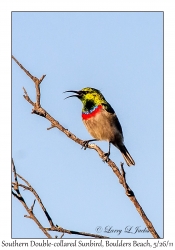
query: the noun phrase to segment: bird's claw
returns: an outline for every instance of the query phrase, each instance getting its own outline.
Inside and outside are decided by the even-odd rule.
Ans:
[[[103,162],[108,162],[109,160],[109,156],[110,154],[109,153],[105,153],[103,157]]]
[[[83,141],[83,144],[81,150],[83,147],[85,151],[87,147],[88,149],[88,145],[89,141]]]

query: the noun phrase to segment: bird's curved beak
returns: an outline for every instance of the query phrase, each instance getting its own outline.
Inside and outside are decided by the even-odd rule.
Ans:
[[[80,97],[81,94],[80,91],[76,91],[71,90],[67,91],[66,91],[62,93],[70,92],[78,94],[76,95],[72,95],[65,98],[66,99],[72,97]]]

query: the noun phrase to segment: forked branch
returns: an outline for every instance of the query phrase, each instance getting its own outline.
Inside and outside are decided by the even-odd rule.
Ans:
[[[30,184],[29,182],[16,172],[15,164],[14,163],[13,158],[12,161],[12,170],[14,174],[14,182],[12,182],[12,192],[13,196],[19,200],[25,208],[28,213],[28,214],[23,216],[26,218],[29,218],[33,220],[48,238],[52,238],[52,236],[47,232],[49,231],[53,231],[62,233],[61,239],[65,233],[68,234],[72,234],[84,236],[87,236],[95,238],[109,238],[101,235],[100,235],[83,232],[76,231],[65,229],[57,225],[54,225],[54,224],[48,212],[43,204],[41,199],[35,190]],[[37,200],[48,221],[50,225],[49,229],[45,227],[39,222],[34,213],[34,207],[36,200]],[[28,207],[25,201],[20,192],[19,187],[21,187],[25,190],[27,190],[31,192],[35,197],[34,201],[30,209],[29,207]],[[18,183],[18,178],[20,178],[26,185]]]
[[[30,209],[26,203],[20,192],[19,187],[20,186],[22,185],[18,183],[18,178],[16,177],[20,176],[16,173],[16,170],[15,165],[13,160],[12,158],[12,171],[14,174],[15,183],[14,181],[12,184],[12,192],[13,196],[17,198],[22,204],[28,213],[29,214],[24,216],[27,218],[29,218],[35,221],[35,222],[38,226],[48,238],[52,238],[50,234],[47,231],[41,224],[36,217],[33,212],[34,204],[34,202]]]
[[[85,142],[77,137],[67,129],[65,128],[56,120],[45,110],[44,110],[40,104],[40,85],[45,76],[44,74],[39,80],[38,78],[33,76],[12,56],[12,57],[15,61],[33,81],[35,85],[36,91],[36,103],[32,102],[25,89],[24,90],[24,98],[33,106],[32,113],[45,117],[46,119],[50,121],[51,125],[48,129],[48,130],[52,128],[57,128],[66,135],[72,140],[79,144],[83,147]],[[125,192],[128,197],[132,202],[143,220],[147,227],[150,232],[154,238],[160,238],[154,227],[151,222],[146,215],[141,206],[137,200],[134,194],[134,193],[129,186],[126,181],[125,170],[124,172],[123,164],[121,164],[121,172],[114,162],[110,159],[107,163],[108,165],[113,171],[118,178],[120,183],[124,188]],[[96,150],[99,156],[103,161],[105,153],[96,145],[94,144],[89,144],[86,146],[90,149],[92,149]]]

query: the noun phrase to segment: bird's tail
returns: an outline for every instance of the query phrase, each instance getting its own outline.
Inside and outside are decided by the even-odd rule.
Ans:
[[[135,162],[129,153],[126,147],[123,145],[123,146],[119,148],[121,152],[123,157],[125,160],[128,166],[135,165]]]

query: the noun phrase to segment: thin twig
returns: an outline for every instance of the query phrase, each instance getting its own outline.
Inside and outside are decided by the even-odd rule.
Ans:
[[[121,164],[121,168],[120,173],[121,171],[121,177],[119,179],[120,184],[122,184],[125,189],[125,192],[127,196],[134,196],[134,194],[132,190],[131,190],[126,182],[126,174],[124,170],[124,166],[123,168],[124,163],[119,163]]]
[[[15,164],[14,163],[13,158],[12,161],[12,169],[14,173],[15,184],[14,186],[18,187],[14,189],[16,192],[16,194],[12,189],[12,195],[20,201],[28,213],[30,215],[25,215],[24,217],[28,218],[33,219],[38,226],[48,238],[52,238],[50,234],[47,231],[41,224],[38,220],[33,213],[33,209],[34,203],[31,208],[31,209],[28,207],[24,199],[20,193],[19,186],[17,178],[17,176],[19,176],[16,172]]]
[[[22,64],[20,64],[18,60],[12,55],[12,59],[16,62],[23,71],[34,81],[35,76],[34,78],[34,76],[30,74],[30,72],[26,70]]]
[[[19,183],[18,182],[18,187],[22,187],[26,190],[30,191],[36,198],[33,203],[30,209],[28,207],[25,202],[23,197],[20,194],[20,196],[17,194],[12,190],[12,192],[13,196],[17,198],[22,204],[24,206],[28,213],[28,215],[24,215],[25,218],[28,218],[34,220],[39,227],[45,234],[48,238],[52,238],[48,231],[56,231],[62,233],[61,238],[62,238],[65,233],[70,234],[80,235],[93,237],[96,238],[109,238],[104,236],[84,232],[80,232],[71,230],[65,229],[56,225],[56,227],[54,224],[50,216],[44,206],[39,196],[35,190],[26,179],[17,173],[15,167],[12,168],[15,169],[15,178],[17,181],[17,177],[18,177],[27,184],[27,186],[23,184]],[[36,199],[38,199],[37,200],[45,214],[49,222],[51,227],[50,228],[46,228],[42,226],[35,216],[33,212],[34,207]],[[15,186],[14,183],[16,182],[12,182],[13,184],[13,186]],[[14,161],[13,164],[14,166]]]
[[[70,234],[74,234],[79,235],[92,237],[97,238],[104,238],[102,239],[110,238],[105,236],[94,234],[83,232],[81,232],[70,230],[65,229],[56,225],[56,227],[50,228],[46,228],[46,230],[51,231],[55,231],[62,232],[63,234],[65,233]]]
[[[31,206],[31,210],[33,213],[34,204],[35,206],[36,199],[34,199],[33,205]]]
[[[20,184],[20,186],[26,189],[27,189],[33,193],[42,209],[46,216],[49,222],[51,227],[55,226],[54,225],[52,220],[45,207],[42,202],[42,201],[39,196],[35,190],[26,179],[25,179],[20,175],[18,174],[16,175],[26,183],[28,187],[24,186],[25,185]]]

